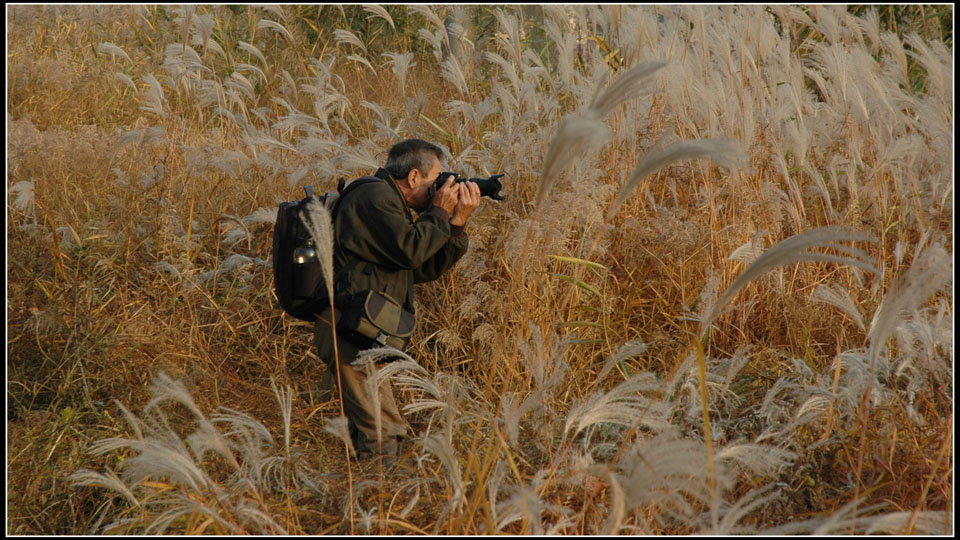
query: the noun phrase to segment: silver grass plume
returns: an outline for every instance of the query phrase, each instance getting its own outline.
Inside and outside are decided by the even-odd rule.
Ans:
[[[573,85],[575,68],[574,67],[576,52],[577,37],[571,32],[566,31],[567,25],[566,18],[561,18],[559,24],[553,20],[547,20],[545,24],[545,29],[546,33],[553,41],[556,48],[556,68],[561,85],[561,90],[568,92]]]
[[[325,420],[323,429],[326,432],[333,435],[346,444],[352,457],[356,457],[357,455],[352,443],[352,439],[349,433],[348,424],[348,419],[344,416],[337,416],[337,417]]]
[[[901,511],[883,514],[878,516],[867,518],[866,534],[902,534],[941,535],[952,536],[954,529],[953,512],[935,511],[921,511],[914,516],[914,512]]]
[[[895,83],[906,86],[909,78],[908,60],[903,41],[895,34],[891,32],[882,32],[880,36],[880,42],[881,46],[886,53],[891,67],[895,65],[896,69],[890,69],[886,71],[885,75],[889,76]]]
[[[822,535],[861,534],[874,523],[883,520],[884,515],[875,515],[875,512],[884,506],[879,504],[864,506],[860,506],[865,501],[865,497],[861,497],[852,501],[825,517],[818,517],[786,524],[761,531],[765,535],[784,535],[803,534]]]
[[[746,154],[738,142],[724,139],[705,139],[703,140],[686,140],[677,142],[659,150],[645,154],[631,175],[620,190],[607,212],[608,220],[615,213],[635,188],[649,175],[676,161],[692,159],[710,159],[733,169],[739,167],[746,158]]]
[[[100,44],[97,48],[97,52],[104,54],[109,54],[114,57],[119,56],[123,57],[126,61],[132,63],[131,59],[128,55],[122,48],[115,44],[109,42],[105,42]]]
[[[448,56],[453,56],[459,59],[463,59],[462,41],[466,33],[466,29],[460,21],[466,21],[466,15],[464,9],[455,9],[454,14],[445,17],[444,23],[449,51]]]
[[[443,51],[443,47],[442,45],[447,36],[445,29],[442,28],[432,33],[428,30],[422,27],[418,32],[418,37],[431,45],[435,59],[438,63],[442,61]]]
[[[397,79],[399,88],[404,91],[406,84],[406,80],[409,69],[415,65],[414,54],[411,52],[398,53],[394,52],[389,52],[382,55],[390,59],[391,69]]]
[[[201,45],[206,48],[208,43],[209,43],[216,25],[216,22],[212,14],[198,15],[193,21],[196,28],[193,38],[194,42]]]
[[[163,106],[166,100],[160,83],[151,72],[143,76],[143,80],[149,85],[143,95],[145,104],[141,106],[141,110],[154,113],[162,117],[166,115]]]
[[[624,491],[616,475],[611,470],[606,474],[610,489],[611,509],[603,526],[603,536],[611,536],[617,533],[621,529],[626,513]]]
[[[861,330],[865,330],[863,318],[849,292],[837,284],[830,285],[820,284],[815,290],[811,298],[812,301],[824,303],[835,307],[839,309],[858,325]]]
[[[622,488],[625,507],[632,509],[642,505],[656,504],[659,511],[684,522],[690,522],[698,513],[695,508],[709,505],[712,497],[706,447],[702,441],[678,438],[676,433],[668,433],[648,439],[644,438],[638,439],[635,445],[623,454],[616,466],[618,479]],[[716,482],[721,492],[729,490],[733,485],[733,470],[729,467],[717,467]],[[612,527],[607,531],[616,534],[616,527]]]
[[[707,357],[703,378],[700,377],[698,366],[682,366],[687,367],[685,376],[682,380],[676,396],[675,406],[678,410],[686,403],[686,421],[702,426],[702,412],[704,408],[701,392],[701,383],[705,382],[706,388],[706,407],[712,410],[722,404],[737,405],[740,400],[739,396],[729,388],[731,377],[718,372],[718,364]],[[713,428],[713,434],[724,432],[722,428],[714,423]],[[742,365],[733,367],[738,370]],[[681,373],[678,368],[677,375]]]
[[[256,66],[251,64],[241,63],[235,64],[235,69],[239,72],[251,72],[257,74],[263,82],[267,82],[267,77],[263,70]]]
[[[876,363],[881,350],[896,327],[906,314],[911,313],[921,306],[931,295],[945,287],[952,279],[953,269],[952,258],[939,244],[924,249],[907,272],[893,283],[890,290],[884,297],[871,322],[868,337],[870,344],[869,356],[872,368],[876,368]]]
[[[291,113],[280,117],[278,121],[272,125],[272,129],[283,131],[292,131],[296,129],[300,129],[308,133],[314,132],[314,128],[319,123],[319,119],[307,114],[296,112]]]
[[[204,47],[205,55],[207,50],[212,51],[220,56],[224,61],[231,61],[226,52],[216,40],[210,39],[204,40],[202,36],[195,34],[192,40],[191,45]]]
[[[519,93],[521,88],[520,78],[515,65],[511,63],[495,52],[491,51],[487,51],[483,53],[483,57],[485,60],[498,65],[501,70],[501,74],[505,76],[509,81],[515,93]]]
[[[536,207],[541,209],[544,198],[556,182],[558,178],[569,166],[576,159],[586,152],[595,148],[607,141],[611,136],[611,132],[603,122],[589,115],[577,115],[566,117],[562,122],[559,133],[554,137],[545,159],[535,201]]]
[[[719,503],[720,507],[718,511],[719,520],[715,523],[704,526],[696,533],[713,536],[722,536],[738,534],[755,534],[759,532],[753,527],[737,524],[759,508],[773,502],[782,495],[778,490],[773,490],[774,484],[769,484],[751,490],[738,499],[732,504],[722,500]],[[701,521],[712,522],[712,516],[706,515],[702,516]]]
[[[182,382],[174,379],[162,371],[153,380],[150,391],[152,397],[145,407],[145,411],[149,412],[154,409],[160,412],[158,408],[159,404],[165,401],[175,401],[185,406],[192,414],[198,418],[203,418],[203,414],[195,403],[191,395]]]
[[[500,503],[496,504],[496,530],[501,531],[510,524],[522,520],[531,527],[530,534],[540,536],[561,534],[566,529],[575,525],[567,516],[573,513],[571,509],[558,504],[545,501],[541,498],[541,492],[548,476],[548,469],[541,469],[534,476],[529,483],[510,487],[509,490],[514,492],[512,496]],[[557,522],[546,529],[543,517],[544,512],[560,516]]]
[[[747,266],[751,264],[763,253],[762,238],[764,231],[760,230],[748,241],[737,248],[728,256],[728,260],[734,260],[742,262]]]
[[[288,17],[284,10],[283,6],[279,5],[273,5],[267,4],[261,6],[264,11],[273,15],[284,21],[288,21]]]
[[[274,379],[271,376],[271,386],[280,406],[284,425],[284,447],[288,457],[290,452],[292,403],[293,395],[292,389],[288,387],[284,388],[278,387]]]
[[[15,198],[11,204],[13,208],[22,212],[26,215],[33,216],[35,213],[35,180],[23,181],[18,182],[9,188],[8,195],[8,200],[14,196]]]
[[[589,108],[600,118],[606,118],[615,108],[629,99],[635,97],[645,89],[648,84],[648,77],[666,65],[666,62],[652,62],[636,66],[618,77],[604,90],[595,97]]]
[[[606,393],[594,393],[572,408],[567,416],[564,427],[564,434],[569,434],[573,437],[594,424],[607,423],[625,426],[642,425],[655,431],[661,431],[670,427],[669,419],[670,407],[669,403],[653,397],[661,387],[661,383],[653,373],[644,372],[631,377]]]
[[[186,438],[196,459],[200,463],[207,452],[222,455],[234,469],[233,484],[240,489],[250,489],[255,490],[266,487],[265,466],[268,460],[267,454],[274,446],[273,438],[264,425],[245,413],[223,407],[218,413],[211,415],[210,420],[200,422],[197,430]],[[223,434],[214,427],[218,424],[224,424],[228,430]]]
[[[242,50],[254,56],[261,61],[262,65],[267,65],[267,61],[261,51],[255,46],[249,43],[242,41],[238,41],[237,47]]]
[[[117,72],[114,74],[116,78],[126,85],[132,89],[135,95],[139,95],[139,89],[130,77],[126,74],[122,72]]]
[[[398,385],[404,389],[422,394],[403,407],[404,412],[411,413],[434,408],[445,410],[447,403],[443,387],[443,381],[436,381],[428,377],[426,372],[415,371],[417,372],[405,372],[396,375],[395,379]],[[442,379],[442,372],[436,375],[435,379]]]
[[[348,170],[357,169],[365,170],[376,169],[379,165],[372,146],[359,146],[359,145],[344,150],[343,152],[332,159],[332,164],[337,167]]]
[[[496,40],[502,48],[508,51],[513,61],[517,65],[522,65],[522,55],[523,45],[521,39],[522,35],[519,20],[516,16],[498,7],[494,13],[498,21],[500,32],[497,33]]]
[[[356,47],[366,54],[367,50],[366,45],[353,33],[348,30],[342,29],[336,29],[334,32],[334,38],[338,45],[343,44],[348,44]]]
[[[151,389],[152,398],[145,407],[146,418],[143,422],[117,403],[134,432],[135,438],[106,438],[91,444],[90,452],[97,454],[126,449],[137,453],[125,459],[122,480],[109,470],[104,475],[83,470],[71,477],[75,485],[95,485],[115,490],[142,509],[145,517],[122,519],[106,527],[105,531],[118,531],[118,527],[144,525],[148,533],[162,533],[178,520],[191,516],[201,516],[219,524],[226,532],[239,533],[247,530],[267,534],[285,534],[284,529],[265,513],[265,509],[250,499],[249,494],[261,501],[263,455],[272,447],[272,438],[264,426],[245,414],[228,410],[207,419],[196,405],[183,383],[161,372],[154,379]],[[161,405],[167,402],[176,402],[188,410],[197,424],[197,429],[185,438],[173,429]],[[209,475],[202,463],[206,452],[211,452],[225,459],[233,473],[234,481],[231,487],[222,485]],[[151,478],[161,478],[177,485],[177,489],[159,491],[141,482]],[[227,423],[231,427],[227,433],[221,433],[214,425],[218,423]],[[245,458],[242,464],[236,459],[238,454]]]
[[[535,204],[540,208],[546,194],[556,182],[558,177],[567,170],[570,164],[585,152],[606,143],[611,138],[611,132],[603,123],[604,118],[618,106],[628,99],[636,96],[637,92],[645,85],[647,78],[666,64],[662,62],[655,62],[634,67],[613,81],[608,88],[598,93],[589,107],[582,113],[565,118],[561,125],[559,132],[553,139],[544,162]]]
[[[273,30],[281,34],[292,44],[296,43],[291,33],[282,25],[272,20],[263,19],[257,22],[256,27],[257,30],[264,29],[268,29]]]
[[[367,12],[372,14],[366,18],[369,19],[376,17],[384,19],[395,31],[396,28],[393,19],[384,7],[375,4],[365,5],[362,8]]]
[[[347,56],[347,59],[357,62],[367,67],[371,71],[374,76],[377,74],[377,70],[373,66],[365,57],[359,55],[353,54]]]
[[[777,447],[752,443],[732,443],[720,449],[716,455],[716,459],[723,462],[737,463],[742,468],[748,470],[758,477],[769,475],[776,475],[778,471],[787,466],[797,459],[798,455],[792,451]]]
[[[198,76],[200,72],[211,74],[212,72],[209,68],[203,65],[200,56],[192,47],[175,43],[168,45],[165,49],[163,67],[175,81],[180,82],[185,78],[194,79]]]
[[[518,345],[521,356],[532,374],[537,389],[549,389],[558,385],[564,378],[570,367],[562,360],[566,351],[576,340],[572,336],[561,339],[554,333],[545,337],[541,327],[528,320],[531,338],[529,342],[521,340]]]
[[[489,504],[490,512],[492,520],[495,523],[499,521],[498,507],[497,502],[498,496],[503,482],[507,475],[508,467],[504,460],[497,460],[490,474],[488,475],[486,483],[487,495],[487,504]],[[488,529],[480,529],[486,532]]]
[[[422,441],[423,450],[432,454],[438,458],[447,470],[454,492],[450,500],[450,505],[448,510],[452,510],[457,507],[460,503],[464,493],[464,487],[463,478],[456,452],[451,443],[447,438],[439,434],[436,434],[425,437]]]
[[[225,79],[223,85],[225,90],[225,94],[231,98],[230,104],[236,104],[244,108],[244,118],[249,121],[246,109],[246,105],[240,98],[241,94],[248,99],[253,101],[254,87],[243,75],[238,72],[233,72],[228,79]]]
[[[329,298],[334,298],[333,283],[333,229],[331,217],[328,209],[315,198],[308,201],[306,215],[301,214],[301,218],[306,226],[314,242],[326,284]]]
[[[945,104],[950,102],[945,97],[953,95],[953,79],[952,74],[953,56],[952,52],[947,50],[943,45],[935,41],[928,44],[917,33],[910,33],[903,39],[916,53],[912,55],[923,67],[927,71],[926,88],[930,89],[931,95],[944,100]]]
[[[425,374],[425,370],[415,361],[411,357],[399,350],[391,347],[384,347],[362,351],[351,364],[358,370],[363,370],[367,375],[364,381],[364,386],[371,403],[374,419],[375,433],[382,434],[381,391],[389,391],[389,382],[396,374],[406,371]],[[379,369],[376,364],[377,360],[392,359]]]
[[[172,9],[174,23],[178,23],[180,26],[180,41],[186,43],[188,39],[190,29],[192,25],[192,19],[197,7],[193,5],[188,5],[180,7],[176,7]]]
[[[81,469],[70,476],[69,479],[74,486],[91,486],[100,487],[120,493],[133,507],[141,507],[141,503],[123,480],[119,477],[112,470],[107,469],[105,473],[100,473],[86,469]]]
[[[127,131],[118,137],[116,144],[116,148],[120,148],[129,143],[134,143],[139,146],[144,146],[162,138],[166,133],[163,126],[153,126],[153,127],[142,129],[138,129]]]
[[[525,397],[517,404],[519,394],[507,392],[502,399],[502,418],[508,441],[511,445],[516,444],[519,436],[519,420],[530,411],[538,410],[543,414],[556,415],[548,407],[548,395],[561,387],[570,371],[568,364],[563,360],[564,353],[575,341],[573,336],[557,340],[555,335],[551,336],[553,343],[549,349],[545,346],[542,329],[531,321],[528,325],[530,329],[531,343],[520,340],[519,350],[533,377],[534,391]]]
[[[211,158],[206,164],[205,169],[220,171],[232,178],[238,178],[241,173],[251,162],[251,160],[245,153],[238,151],[226,150]]]
[[[272,225],[275,224],[276,216],[276,210],[268,208],[261,207],[249,215],[243,217],[236,221],[240,226],[230,228],[224,233],[223,238],[224,243],[228,245],[233,245],[241,240],[245,240],[249,243],[253,238],[248,227],[260,223]]]
[[[751,281],[774,267],[806,261],[826,261],[850,265],[876,274],[880,274],[867,253],[862,250],[843,245],[839,242],[848,241],[876,241],[873,235],[843,227],[824,227],[798,234],[784,240],[771,248],[753,262],[725,291],[711,311],[704,314],[697,337],[703,338],[710,326],[736,294]],[[838,251],[848,256],[811,251],[817,247],[827,247]]]
[[[402,119],[397,122],[396,127],[392,127],[392,122],[390,114],[377,104],[362,100],[359,105],[367,108],[376,113],[379,119],[374,120],[374,124],[377,129],[376,135],[382,135],[389,140],[399,140],[403,139],[399,132],[404,124]]]
[[[461,397],[464,397],[468,404],[476,403],[479,390],[466,379],[440,371],[431,378],[425,376],[425,369],[405,369],[394,375],[394,381],[404,390],[418,393],[408,404],[403,407],[404,412],[411,413],[433,409],[426,421],[427,426],[423,435],[429,434],[435,423],[443,424],[447,439],[452,441],[454,430],[459,424],[479,419],[479,415],[474,411],[460,411]],[[443,422],[436,422],[437,417],[442,415]]]
[[[623,454],[614,477],[619,484],[621,501],[614,501],[629,509],[648,504],[656,504],[659,511],[693,526],[698,522],[710,524],[703,529],[735,530],[734,524],[756,506],[758,499],[768,501],[773,499],[762,495],[770,486],[747,494],[731,506],[722,497],[714,498],[711,493],[709,480],[710,472],[706,459],[707,451],[704,441],[678,438],[677,430],[669,430],[650,439],[641,438]],[[757,477],[776,476],[779,470],[791,463],[797,456],[792,452],[774,447],[749,443],[731,445],[721,449],[714,459],[717,484],[721,492],[729,491],[744,468]],[[610,519],[605,528],[607,533],[616,534],[621,527],[620,520]],[[710,512],[700,513],[702,507],[710,507]]]
[[[443,61],[442,68],[442,77],[451,83],[463,96],[469,96],[469,89],[467,81],[461,65],[459,61],[454,55],[450,55]]]
[[[599,381],[617,365],[625,361],[641,354],[648,348],[648,344],[637,340],[632,340],[621,345],[617,351],[605,362],[600,372],[595,380]]]
[[[407,10],[420,14],[429,22],[440,30],[442,29],[445,37],[445,26],[443,22],[435,12],[427,5],[409,5]]]

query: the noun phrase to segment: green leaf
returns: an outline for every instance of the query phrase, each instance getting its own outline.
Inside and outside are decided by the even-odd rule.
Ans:
[[[566,275],[553,272],[547,272],[548,274],[559,278],[578,287],[593,293],[601,297],[603,296],[602,293],[595,288],[581,281]]]
[[[421,113],[420,116],[423,119],[433,127],[447,136],[448,139],[452,141],[456,141],[456,138],[452,132],[436,123],[425,115]]]
[[[571,257],[562,256],[556,255],[547,255],[548,257],[558,261],[571,263],[590,267],[604,270],[608,270],[608,268],[602,264],[587,260]]]

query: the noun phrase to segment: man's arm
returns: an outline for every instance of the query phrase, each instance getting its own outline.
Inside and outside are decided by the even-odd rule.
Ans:
[[[362,258],[387,267],[415,270],[423,265],[448,243],[451,234],[450,215],[440,207],[424,213],[412,224],[408,219],[406,210],[394,190],[385,184],[373,183],[363,187],[338,210],[340,224],[340,246]]]
[[[462,227],[453,227],[454,230],[449,241],[432,257],[422,265],[414,270],[414,279],[415,283],[423,283],[437,279],[445,272],[454,266],[459,259],[465,254],[468,248],[468,237]]]
[[[466,253],[468,246],[468,238],[464,229],[470,216],[480,203],[480,191],[478,186],[471,182],[465,182],[456,185],[459,190],[457,204],[450,219],[451,231],[451,238],[437,253],[422,265],[414,270],[415,283],[421,283],[434,280],[448,270]]]

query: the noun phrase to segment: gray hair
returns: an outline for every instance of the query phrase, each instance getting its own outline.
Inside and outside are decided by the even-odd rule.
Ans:
[[[443,154],[441,149],[435,145],[420,139],[408,139],[394,145],[389,151],[385,169],[397,180],[405,178],[414,167],[425,175],[431,170],[434,158],[441,159]]]

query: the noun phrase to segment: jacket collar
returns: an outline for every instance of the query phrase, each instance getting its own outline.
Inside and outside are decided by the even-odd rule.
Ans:
[[[408,215],[410,212],[410,208],[405,198],[396,181],[386,169],[379,167],[374,176],[383,180],[394,189],[401,200]]]

